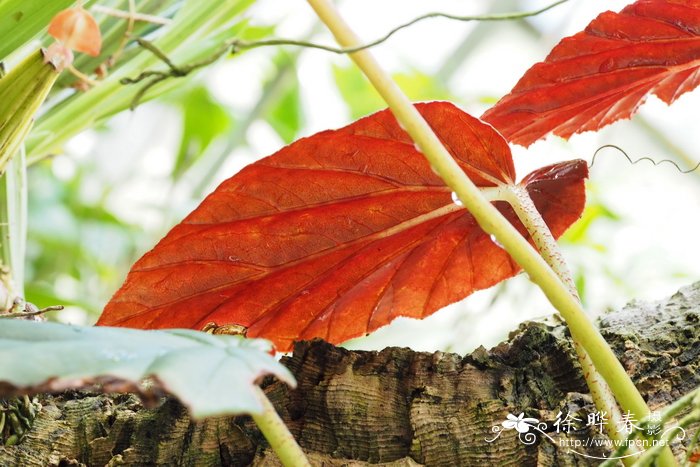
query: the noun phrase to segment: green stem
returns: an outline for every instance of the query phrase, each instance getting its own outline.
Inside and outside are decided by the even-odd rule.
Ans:
[[[686,459],[684,463],[684,467],[689,467],[693,464],[697,465],[697,462],[691,462],[691,457],[695,451],[695,449],[698,444],[698,439],[700,439],[700,428],[698,428],[695,433],[688,446],[686,452]]]
[[[634,467],[649,467],[656,459],[658,465],[663,465],[663,461],[662,457],[665,450],[670,450],[669,445],[673,437],[677,435],[677,431],[673,429],[670,429],[665,432],[664,436],[660,439],[661,443],[645,451],[643,455],[635,462]],[[673,428],[684,429],[694,423],[700,422],[700,409],[695,409],[687,416],[680,420],[678,426]]]
[[[608,383],[624,411],[628,410],[638,418],[645,416],[650,412],[645,402],[613,352],[583,310],[580,303],[543,259],[498,210],[485,198],[452,158],[427,123],[408,99],[366,49],[350,55],[388,104],[397,119],[448,186],[454,191],[484,231],[494,236],[497,240],[543,291],[549,300],[565,319],[575,340],[581,343],[601,375]],[[307,0],[334,35],[341,47],[353,47],[361,43],[330,2],[326,0]]]
[[[6,310],[14,298],[24,296],[24,266],[26,247],[27,225],[27,189],[26,178],[27,172],[26,155],[23,147],[21,147],[19,153],[9,161],[6,172],[0,179],[0,260],[3,266],[9,268],[9,277],[5,282],[8,293],[9,303],[1,304]]]
[[[700,410],[700,387],[688,393],[676,400],[670,405],[665,408],[659,415],[659,420],[654,422],[662,426],[689,406],[694,406],[696,410]],[[624,455],[628,448],[628,443],[622,443],[611,455],[609,459],[602,463],[600,467],[612,467],[617,465],[617,458]],[[626,440],[632,440],[639,436],[642,430],[646,428],[652,421],[651,417],[649,416],[639,422],[635,428],[626,438]]]
[[[251,416],[269,443],[271,447],[285,467],[310,467],[310,464],[305,455],[265,394],[259,387],[257,390],[259,398],[263,405],[264,409],[262,414],[254,414]]]
[[[7,291],[7,295],[0,304],[0,309],[6,309],[15,297],[23,297],[24,266],[26,245],[27,215],[26,156],[24,150],[24,140],[32,126],[36,112],[44,101],[59,74],[51,64],[44,63],[44,57],[41,50],[35,50],[0,80],[0,158],[0,200],[0,266],[3,270],[1,275],[3,284]]]
[[[525,186],[519,185],[514,185],[506,192],[505,199],[512,206],[518,217],[528,231],[539,252],[567,287],[572,296],[578,297],[578,293],[572,276],[559,247],[551,232],[533,202]],[[581,342],[574,340],[574,346],[585,379],[598,412],[610,415],[605,424],[607,435],[612,439],[622,441],[626,437],[616,428],[622,421],[622,415],[610,388],[597,372],[593,363]],[[630,465],[634,462],[634,458],[625,458],[621,461],[626,465]]]

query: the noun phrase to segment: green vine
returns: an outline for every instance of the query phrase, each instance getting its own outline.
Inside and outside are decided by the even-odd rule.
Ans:
[[[455,15],[441,12],[432,12],[417,17],[390,30],[380,38],[364,44],[350,47],[337,47],[315,43],[310,41],[280,38],[255,41],[247,41],[236,39],[225,41],[219,49],[206,58],[184,65],[177,65],[161,50],[154,44],[142,38],[136,38],[135,41],[143,48],[149,51],[169,67],[167,71],[149,70],[145,71],[133,78],[121,78],[120,83],[126,85],[139,83],[148,80],[145,84],[134,96],[130,105],[131,110],[135,109],[149,90],[158,84],[170,78],[182,78],[201,68],[205,67],[214,63],[228,52],[235,54],[242,51],[261,47],[278,46],[294,46],[321,50],[337,54],[348,54],[372,48],[383,43],[400,31],[426,19],[441,18],[465,22],[476,21],[508,21],[523,19],[538,15],[565,3],[570,0],[559,0],[542,8],[526,12],[520,12],[470,16]]]

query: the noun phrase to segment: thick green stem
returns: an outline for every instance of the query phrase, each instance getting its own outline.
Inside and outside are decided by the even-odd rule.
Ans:
[[[44,63],[44,56],[41,50],[37,50],[12,69],[8,74],[0,79],[0,174],[2,178],[0,182],[0,262],[2,281],[8,295],[1,300],[0,309],[6,309],[15,297],[23,297],[24,261],[25,257],[27,193],[26,178],[26,160],[23,143],[34,121],[34,116],[48,94],[59,74],[53,65]]]
[[[255,422],[284,466],[287,467],[306,467],[311,465],[303,452],[286,426],[277,413],[274,407],[261,389],[258,389],[258,396],[263,405],[264,409],[263,413],[258,415],[253,414],[252,417]]]
[[[0,80],[0,174],[3,173],[8,162],[18,151],[34,122],[34,116],[48,94],[59,74],[53,65],[44,63],[43,51],[38,50],[31,54],[15,67]]]
[[[607,381],[622,408],[638,418],[646,416],[650,412],[645,402],[611,349],[583,310],[577,298],[570,293],[565,285],[545,261],[494,206],[482,196],[479,190],[460,168],[413,105],[366,49],[350,55],[388,104],[397,119],[448,186],[454,191],[485,232],[492,234],[543,291],[549,300],[565,319],[575,340],[581,342],[601,376]],[[341,46],[352,47],[362,43],[328,0],[307,0],[324,23],[328,26]]]

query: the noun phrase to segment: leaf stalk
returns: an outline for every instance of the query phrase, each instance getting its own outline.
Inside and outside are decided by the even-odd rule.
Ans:
[[[269,443],[271,447],[285,467],[310,467],[311,465],[298,444],[282,420],[277,413],[274,407],[262,390],[258,387],[257,392],[264,409],[261,414],[252,414],[253,419]]]

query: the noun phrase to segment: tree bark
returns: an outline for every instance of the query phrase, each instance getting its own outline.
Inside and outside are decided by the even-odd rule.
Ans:
[[[480,348],[466,356],[440,352],[429,354],[402,348],[388,348],[379,352],[350,351],[319,341],[297,343],[292,355],[281,360],[294,372],[299,384],[295,391],[276,381],[264,381],[264,389],[314,465],[337,466],[382,465],[386,466],[499,465],[508,466],[597,465],[600,461],[571,452],[560,440],[607,439],[596,428],[585,426],[588,414],[594,412],[566,327],[553,321],[525,322],[506,341],[491,350]],[[179,403],[169,398],[155,408],[147,408],[133,395],[106,395],[79,391],[39,398],[43,406],[32,427],[17,446],[0,447],[0,466],[126,465],[131,466],[162,465],[185,466],[278,465],[277,460],[249,417],[222,417],[193,422]],[[640,390],[653,411],[661,408],[700,385],[700,282],[658,303],[633,302],[622,310],[606,314],[598,325]],[[529,446],[518,439],[516,430],[504,430],[496,441],[488,442],[508,414],[521,414],[549,423],[545,431],[553,440],[540,436]],[[582,420],[571,433],[556,432],[553,423],[561,411]],[[576,450],[588,456],[600,457],[610,452],[602,447],[581,447]],[[673,447],[677,453],[683,450],[682,442]]]

